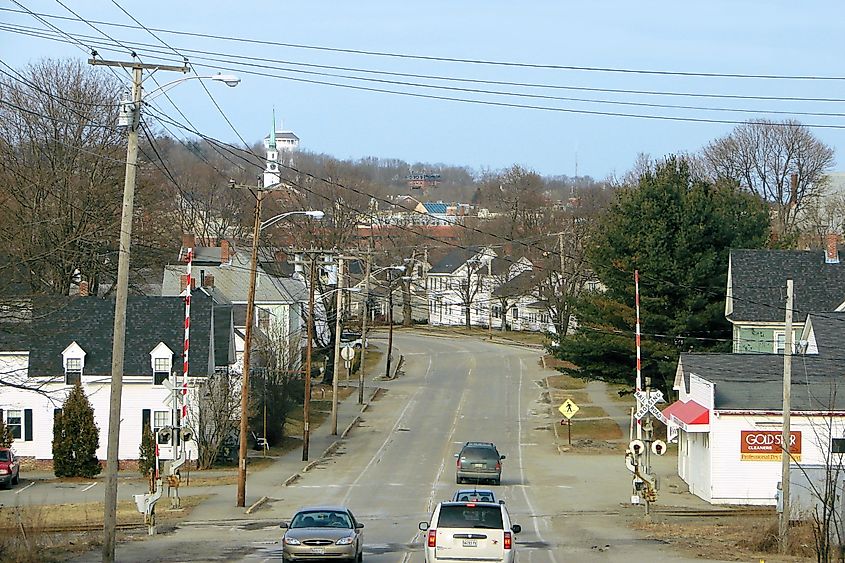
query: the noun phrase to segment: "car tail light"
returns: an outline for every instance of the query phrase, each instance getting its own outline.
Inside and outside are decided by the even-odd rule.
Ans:
[[[466,507],[469,508],[473,508],[477,505],[473,502],[468,502],[467,504],[466,502]]]
[[[512,537],[511,532],[506,531],[504,534],[503,543],[506,550],[512,549]]]
[[[456,465],[459,470],[461,467],[461,460],[459,457],[456,461]]]
[[[428,532],[427,541],[427,546],[432,548],[437,546],[436,545],[436,530],[431,528]]]
[[[497,470],[501,470],[501,463],[499,462],[497,462],[495,466],[496,471]]]

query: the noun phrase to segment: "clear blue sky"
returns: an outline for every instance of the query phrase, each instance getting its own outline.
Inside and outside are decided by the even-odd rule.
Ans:
[[[147,27],[324,47],[415,55],[550,65],[712,73],[797,75],[845,78],[845,3],[829,2],[714,0],[690,2],[590,2],[461,0],[389,1],[210,2],[149,0],[142,2],[117,1]],[[241,85],[234,89],[211,83],[208,87],[242,136],[251,143],[268,134],[273,107],[279,120],[301,138],[303,148],[343,158],[379,157],[497,169],[518,163],[548,175],[576,173],[599,178],[630,169],[639,152],[658,157],[674,152],[693,151],[734,128],[731,124],[669,121],[483,105],[365,91],[247,74],[246,69],[309,80],[458,98],[591,111],[737,121],[763,117],[845,127],[845,117],[777,115],[769,111],[845,114],[845,102],[749,100],[625,94],[439,81],[440,86],[511,91],[536,95],[717,108],[750,109],[755,113],[633,106],[481,94],[286,72],[273,69],[240,67]],[[845,80],[774,80],[713,77],[691,77],[502,66],[376,56],[234,42],[158,33],[176,51],[188,49],[364,70],[559,86],[730,95],[845,99]],[[173,99],[200,130],[209,135],[232,142],[238,139],[195,80],[172,90]],[[0,30],[2,60],[18,68],[40,57],[86,57],[78,47]],[[135,24],[109,0],[62,1],[85,19]],[[145,43],[174,56],[146,31],[96,26],[129,47]],[[813,133],[836,150],[837,170],[845,169],[845,129],[817,129]],[[55,0],[18,0],[33,11],[75,17]],[[31,16],[0,11],[1,23],[45,28]],[[80,21],[50,20],[65,31],[103,37]],[[199,55],[185,52],[201,74],[212,73],[227,64],[199,60]],[[297,67],[276,62],[255,63],[350,76],[351,71]],[[370,79],[434,83],[416,78],[354,73]],[[98,48],[103,57],[127,59],[126,50]],[[162,110],[181,121],[175,110],[160,99]],[[0,0],[0,8],[20,9],[12,1]],[[147,52],[142,62],[162,60]]]

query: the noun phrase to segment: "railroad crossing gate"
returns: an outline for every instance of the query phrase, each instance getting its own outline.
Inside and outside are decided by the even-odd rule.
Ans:
[[[564,403],[560,405],[558,409],[567,419],[571,419],[580,409],[571,399],[567,399]]]

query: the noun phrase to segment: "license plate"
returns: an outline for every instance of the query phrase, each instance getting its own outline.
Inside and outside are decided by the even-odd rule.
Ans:
[[[319,555],[325,554],[325,548],[321,547],[312,547],[309,551],[313,554],[321,554]]]
[[[473,466],[475,468],[485,468],[486,466],[485,464],[481,463],[474,463]]]
[[[465,547],[477,547],[478,543],[477,540],[473,539],[466,539],[462,540],[462,546]]]

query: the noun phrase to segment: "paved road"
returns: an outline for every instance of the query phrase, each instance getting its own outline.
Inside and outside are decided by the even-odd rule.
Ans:
[[[553,446],[547,426],[558,422],[548,416],[548,405],[540,403],[542,370],[538,364],[539,352],[465,338],[444,338],[398,333],[395,344],[406,359],[405,375],[384,385],[388,392],[365,413],[363,419],[332,457],[288,487],[275,486],[266,493],[273,499],[249,518],[240,513],[229,518],[188,522],[172,533],[118,546],[119,561],[279,561],[280,553],[278,523],[304,504],[347,504],[364,524],[367,562],[421,563],[423,559],[417,523],[427,519],[435,502],[449,497],[455,488],[454,455],[466,440],[494,441],[506,458],[499,495],[506,500],[514,521],[522,525],[523,531],[517,538],[522,563],[669,561],[684,563],[703,559],[686,559],[670,552],[664,543],[641,539],[625,522],[641,515],[641,511],[624,503],[630,494],[630,479],[621,460],[612,455],[561,456]],[[696,499],[676,495],[678,502],[697,503]],[[98,560],[97,553],[79,560]],[[194,517],[203,517],[200,508]]]

